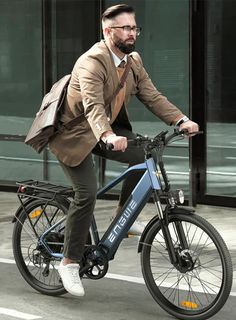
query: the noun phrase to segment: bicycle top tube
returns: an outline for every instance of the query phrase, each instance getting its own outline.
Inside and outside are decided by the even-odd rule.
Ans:
[[[115,178],[105,186],[100,189],[97,194],[97,199],[101,198],[101,196],[111,189],[126,178],[132,174],[136,172],[144,172],[147,168],[145,161],[144,163],[138,164],[128,168],[122,173]]]

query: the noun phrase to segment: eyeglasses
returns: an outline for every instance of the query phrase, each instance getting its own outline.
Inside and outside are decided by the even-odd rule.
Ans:
[[[141,32],[141,27],[132,26],[134,27],[132,27],[128,25],[124,25],[126,26],[113,26],[109,28],[114,29],[123,29],[124,32],[130,33],[132,30],[135,34],[136,33],[137,36],[139,36]]]

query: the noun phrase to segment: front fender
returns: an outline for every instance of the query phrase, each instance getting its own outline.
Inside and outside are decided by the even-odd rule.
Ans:
[[[17,219],[21,213],[24,209],[25,208],[31,203],[37,200],[36,198],[29,198],[24,201],[23,205],[21,204],[16,211],[13,217],[12,222],[13,223],[14,223],[18,220]],[[55,200],[56,201],[62,205],[66,208],[68,209],[70,204],[70,203],[69,199],[61,196],[57,196]],[[51,198],[52,197],[48,194],[42,193],[43,194],[38,194],[39,197],[42,196],[42,198],[50,200]]]
[[[159,217],[158,216],[154,216],[149,222],[146,226],[140,238],[138,246],[138,253],[140,253],[142,251],[144,240],[147,234],[154,224],[158,222],[159,221]],[[194,213],[194,211],[193,209],[189,209],[180,207],[175,206],[177,207],[172,208],[168,208],[168,213],[164,213],[169,215],[174,214],[184,214],[189,215]]]

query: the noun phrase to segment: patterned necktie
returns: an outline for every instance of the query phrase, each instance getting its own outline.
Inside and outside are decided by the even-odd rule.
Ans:
[[[124,62],[126,61],[122,60],[119,65],[118,67],[123,68],[124,68],[126,63]]]

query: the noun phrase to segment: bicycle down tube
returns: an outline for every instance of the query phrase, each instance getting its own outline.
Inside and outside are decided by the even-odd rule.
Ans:
[[[125,236],[132,225],[152,194],[153,190],[160,190],[161,188],[159,183],[157,177],[156,167],[153,159],[151,158],[139,165],[136,165],[130,168],[122,175],[115,180],[110,184],[110,188],[117,184],[121,179],[123,180],[127,173],[132,173],[138,170],[145,170],[144,174],[132,192],[130,196],[126,202],[122,210],[122,213],[116,216],[104,234],[99,244],[107,250],[107,256],[109,260],[113,258],[114,254]],[[100,191],[99,195],[103,193],[108,190],[108,186]]]

